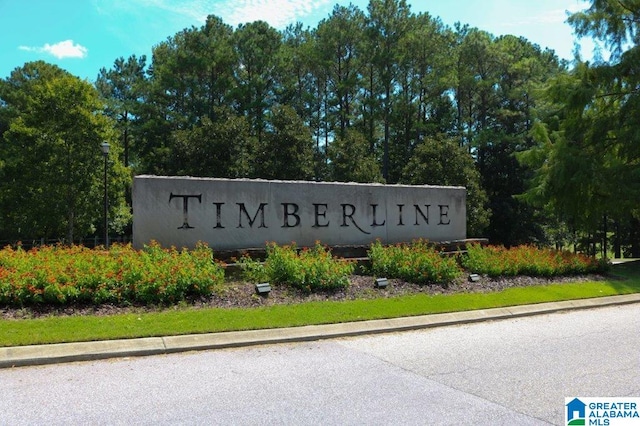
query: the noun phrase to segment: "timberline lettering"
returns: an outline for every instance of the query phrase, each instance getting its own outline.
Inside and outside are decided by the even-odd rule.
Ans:
[[[365,231],[358,225],[353,217],[356,211],[356,207],[351,204],[341,204],[342,208],[342,222],[341,227],[348,227],[347,220],[348,218],[352,224],[360,231],[365,234],[369,235],[371,233]],[[349,213],[346,211],[349,210]]]
[[[377,223],[376,212],[378,204],[371,204],[369,205],[372,207],[373,223],[370,225],[373,227],[384,226],[386,222],[386,218],[382,223]]]
[[[224,229],[224,226],[221,225],[221,207],[226,203],[222,203],[218,202],[219,203],[214,202],[213,205],[216,206],[216,226],[213,227],[216,229]]]
[[[447,205],[439,205],[440,214],[440,218],[439,225],[448,225],[450,224],[450,220],[448,216],[449,210],[449,206]],[[446,217],[446,221],[445,223],[445,219]]]
[[[254,228],[254,224],[258,228],[269,228],[265,218],[265,210],[269,204],[263,202],[258,205],[257,210],[253,210],[244,203],[235,203],[238,209],[238,219],[236,228]],[[282,228],[295,228],[303,226],[303,221],[300,215],[300,206],[296,203],[280,203],[283,214]],[[354,227],[364,234],[371,235],[356,221],[356,206],[349,203],[340,204],[341,218],[340,227]],[[189,224],[189,199],[196,198],[200,204],[202,200],[202,194],[178,194],[170,193],[169,201],[178,198],[182,199],[183,215],[183,224],[177,229],[194,229],[195,227]],[[325,228],[330,226],[331,222],[327,217],[330,207],[328,203],[313,203],[313,228]],[[413,225],[418,226],[424,224],[429,225],[430,204],[419,205],[414,203],[415,221]],[[212,202],[215,209],[215,225],[212,229],[225,229],[223,222],[223,214],[224,206],[228,203],[220,202]],[[386,218],[379,216],[378,204],[368,204],[371,211],[372,220],[369,227],[373,228],[386,225]],[[451,224],[448,204],[438,204],[439,212],[438,226],[446,226]],[[403,220],[404,204],[396,204],[398,217],[397,226],[406,226]]]
[[[428,205],[425,205],[426,209],[426,217],[425,215],[421,209],[419,205],[414,205],[415,209],[415,226],[419,226],[419,220],[418,215],[420,215],[428,226],[429,222],[429,209],[430,205],[426,204]]]
[[[398,222],[398,226],[404,226],[402,213],[404,205],[405,204],[397,204],[398,208],[399,218]]]
[[[170,193],[169,202],[174,198],[182,198],[183,202],[183,222],[182,226],[178,227],[178,229],[193,229],[194,227],[189,225],[188,220],[188,202],[189,198],[194,198],[198,199],[199,203],[201,203],[202,194],[194,195],[181,195]]]
[[[294,203],[282,203],[283,209],[284,223],[282,227],[286,228],[299,227],[301,219],[298,214],[299,206]],[[289,223],[289,218],[293,216],[296,219],[293,225]],[[293,211],[290,211],[290,207],[293,207]]]
[[[246,208],[244,203],[236,203],[239,207],[239,217],[238,224],[237,228],[243,228],[242,222],[243,212],[249,223],[249,227],[252,228],[259,214],[260,214],[261,220],[260,224],[257,228],[268,228],[265,224],[264,213],[264,208],[269,204],[265,203],[260,203],[260,204],[253,218],[251,218]]]
[[[329,222],[326,218],[328,208],[328,204],[318,204],[314,203],[314,223],[313,227],[319,228],[322,227],[329,227]],[[319,221],[321,217],[325,221],[322,225]],[[322,208],[322,211],[319,210]]]

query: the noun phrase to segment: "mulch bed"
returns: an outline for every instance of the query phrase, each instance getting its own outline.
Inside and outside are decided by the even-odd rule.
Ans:
[[[558,283],[605,280],[603,275],[585,275],[564,277],[544,278],[523,276],[492,278],[481,276],[478,281],[470,281],[466,275],[446,286],[438,285],[418,285],[396,279],[390,279],[387,287],[383,289],[374,288],[374,277],[353,274],[350,278],[350,286],[344,290],[328,293],[307,294],[296,290],[272,285],[272,290],[267,297],[256,295],[254,284],[240,281],[229,282],[223,294],[217,294],[210,297],[187,301],[174,306],[116,306],[112,305],[55,307],[49,306],[42,306],[19,308],[0,307],[0,319],[24,319],[51,316],[104,315],[127,313],[155,312],[165,310],[190,308],[244,308],[285,304],[294,304],[315,301],[323,301],[362,300],[394,297],[421,293],[429,295],[497,291],[513,287],[520,287]]]

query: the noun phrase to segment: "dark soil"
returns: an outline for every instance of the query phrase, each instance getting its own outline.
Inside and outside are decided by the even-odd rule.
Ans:
[[[373,276],[352,275],[350,279],[350,286],[346,289],[329,293],[306,294],[296,290],[274,286],[268,296],[260,296],[256,294],[254,284],[239,281],[229,282],[223,292],[210,297],[182,302],[175,306],[115,306],[111,305],[58,307],[44,306],[20,308],[12,308],[0,307],[0,319],[22,319],[49,316],[98,315],[109,315],[122,313],[159,311],[189,307],[196,308],[242,308],[286,304],[293,304],[314,301],[332,301],[385,298],[422,293],[431,295],[444,294],[499,291],[507,288],[558,283],[602,280],[606,278],[599,275],[591,275],[545,278],[523,276],[492,278],[481,276],[479,281],[470,281],[466,275],[446,286],[438,285],[418,285],[395,279],[389,279],[387,288],[381,289],[375,288]]]

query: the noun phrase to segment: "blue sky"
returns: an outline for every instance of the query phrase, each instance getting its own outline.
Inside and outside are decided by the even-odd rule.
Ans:
[[[320,20],[329,16],[335,4],[347,5],[351,2],[365,12],[369,0],[39,0],[0,0],[0,78],[7,78],[12,70],[30,61],[42,60],[55,64],[84,79],[94,81],[101,67],[110,68],[116,58],[144,54],[150,58],[152,47],[185,28],[202,25],[207,15],[216,15],[232,26],[261,19],[280,29],[298,21],[313,28]],[[513,34],[554,50],[562,58],[571,59],[575,39],[571,29],[566,23],[567,13],[587,8],[590,2],[581,0],[408,0],[413,12],[427,12],[451,26],[456,22],[466,23],[496,35]],[[588,40],[581,40],[584,45],[590,53],[591,45]]]

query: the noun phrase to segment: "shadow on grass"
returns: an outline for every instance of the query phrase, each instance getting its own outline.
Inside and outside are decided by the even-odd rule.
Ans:
[[[625,293],[636,292],[640,292],[640,259],[633,259],[612,265],[610,270],[607,275],[611,278],[608,282],[611,286],[613,288]]]

